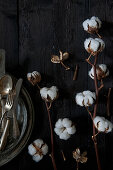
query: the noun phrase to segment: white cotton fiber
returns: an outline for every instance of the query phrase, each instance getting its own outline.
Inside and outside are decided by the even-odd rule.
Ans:
[[[33,160],[36,162],[39,162],[41,159],[42,161],[43,155],[36,154],[33,156]]]
[[[34,155],[36,153],[36,149],[35,148],[31,143],[28,147],[28,152],[30,155]]]

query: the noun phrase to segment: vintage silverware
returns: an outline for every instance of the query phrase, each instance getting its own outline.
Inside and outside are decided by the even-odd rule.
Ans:
[[[9,134],[10,120],[12,117],[12,115],[10,111],[9,113],[8,111],[7,116],[4,128],[0,141],[0,150],[4,150],[5,147],[7,142],[7,138]],[[11,109],[13,105],[13,99],[12,94],[8,94],[5,107],[7,110],[7,111]]]
[[[30,96],[28,92],[22,84],[21,93],[19,96],[19,99],[17,109],[16,116],[17,114],[19,128],[20,130],[20,135],[18,139],[16,140],[15,141],[12,137],[13,127],[13,121],[11,118],[10,124],[9,135],[8,137],[6,146],[3,151],[0,151],[0,167],[9,162],[17,156],[23,149],[26,145],[31,135],[33,129],[34,123],[34,107]],[[15,85],[17,81],[17,79],[16,78],[12,76],[13,84]]]
[[[13,84],[12,86],[12,80],[11,76],[7,75],[4,75],[0,80],[0,93],[3,97],[3,95],[7,95],[12,89]]]
[[[0,120],[1,132],[2,132],[5,127],[6,120],[3,124],[3,120],[6,114],[6,112],[7,112],[11,109],[13,102],[13,95],[11,95],[10,93],[7,95],[6,102],[5,99],[3,99],[1,100],[3,112],[2,111],[2,116]]]
[[[14,97],[14,103],[12,108],[11,111],[13,115],[13,138],[16,139],[20,136],[19,126],[18,125],[16,113],[17,103],[18,105],[18,99],[20,91],[22,85],[22,81],[24,80],[20,79],[19,79],[16,84],[15,90],[16,94]]]

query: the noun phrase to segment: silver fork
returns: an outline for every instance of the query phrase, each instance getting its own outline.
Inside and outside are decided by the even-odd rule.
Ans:
[[[5,147],[7,142],[7,138],[9,134],[10,120],[10,116],[8,116],[10,115],[6,116],[6,123],[1,137],[0,142],[0,150],[3,150]],[[13,104],[13,98],[12,94],[8,94],[6,101],[5,108],[6,111],[4,114],[4,117],[6,112],[7,113],[7,111],[8,111],[12,108]]]
[[[2,116],[0,120],[0,125],[1,127],[1,122],[3,124],[3,120],[5,116],[7,111],[8,111],[12,108],[13,102],[13,97],[11,93],[12,92],[10,92],[7,97],[6,99],[6,103],[2,98],[2,102],[1,100],[3,111]],[[5,127],[2,125],[3,128]]]

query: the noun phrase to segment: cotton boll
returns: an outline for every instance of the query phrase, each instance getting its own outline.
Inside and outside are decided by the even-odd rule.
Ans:
[[[76,132],[76,129],[74,125],[71,127],[67,128],[67,130],[68,134],[72,135],[73,134]]]
[[[66,140],[70,138],[72,134],[74,134],[76,131],[76,129],[72,122],[72,121],[67,118],[63,118],[65,119],[60,119],[56,122],[54,130],[57,135],[58,135],[60,139]],[[61,124],[62,122],[62,126],[59,126],[59,121]],[[56,126],[57,124],[58,126]]]
[[[36,154],[33,156],[33,160],[36,162],[39,162],[41,159],[42,161],[43,155]]]
[[[66,140],[70,138],[70,133],[69,135],[66,129],[62,132],[64,133],[61,133],[59,137],[60,137],[60,139]]]
[[[35,148],[31,143],[28,147],[28,152],[30,155],[34,155],[36,153],[36,149]]]
[[[56,86],[53,86],[49,88],[45,87],[40,90],[40,92],[42,99],[47,100],[45,101],[50,102],[56,99],[58,95],[58,90]]]
[[[84,30],[91,34],[96,33],[98,36],[98,31],[101,27],[101,22],[99,18],[94,16],[92,17],[91,18],[84,21],[82,25],[83,25]]]
[[[109,75],[109,70],[108,70],[106,65],[105,64],[101,64],[97,66],[96,67],[96,71],[97,79],[100,80],[104,78]],[[89,72],[89,76],[93,79],[94,79],[94,71],[93,66]]]
[[[89,38],[84,41],[84,46],[87,52],[92,54],[94,56],[98,53],[102,51],[104,49],[105,45],[104,41],[102,39],[98,38],[92,39],[94,38]]]
[[[44,156],[45,155],[48,153],[48,146],[45,144],[44,144],[41,149]]]
[[[93,104],[95,99],[96,99],[96,96],[94,92],[88,91],[83,91],[82,93],[78,93],[75,98],[77,104],[81,106],[87,106],[85,107],[92,105]]]
[[[72,125],[72,121],[67,118],[64,118],[62,122],[64,127],[68,128]]]
[[[37,140],[33,141],[33,143],[28,146],[28,152],[32,157],[34,161],[38,162],[42,159],[44,155],[46,155],[48,151],[48,147],[46,143],[44,143],[42,139],[35,139]]]
[[[97,131],[104,132],[105,132],[105,118],[104,117],[96,116],[93,121],[95,125],[95,127],[99,130]]]

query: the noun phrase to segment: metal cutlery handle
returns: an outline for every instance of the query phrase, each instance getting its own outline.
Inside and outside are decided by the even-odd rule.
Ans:
[[[21,87],[22,83],[23,80],[21,79],[20,78],[17,82],[15,89],[16,91],[16,95],[14,99],[14,102],[12,110],[13,118],[13,138],[16,139],[20,136],[20,132],[19,127],[17,120],[16,114],[16,110],[18,103],[18,99]]]
[[[0,142],[0,150],[2,151],[5,147],[7,142],[7,138],[9,134],[10,120],[11,119],[7,119],[5,128],[1,137]]]
[[[20,136],[20,132],[19,127],[16,116],[16,111],[13,111],[13,138],[16,139]]]

